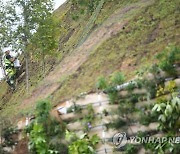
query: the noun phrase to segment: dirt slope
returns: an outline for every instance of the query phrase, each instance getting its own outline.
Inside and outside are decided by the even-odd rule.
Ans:
[[[24,109],[34,105],[37,100],[40,99],[45,98],[54,93],[61,86],[63,79],[67,77],[73,73],[87,60],[89,55],[90,55],[91,51],[98,47],[103,42],[111,37],[116,34],[123,29],[123,27],[127,25],[130,20],[136,15],[137,11],[141,11],[142,8],[151,5],[155,1],[151,0],[142,0],[142,1],[130,5],[125,7],[122,9],[118,10],[113,14],[105,21],[103,25],[96,29],[81,46],[77,48],[61,61],[59,65],[51,72],[49,74],[32,93],[30,96],[23,101],[19,108]]]

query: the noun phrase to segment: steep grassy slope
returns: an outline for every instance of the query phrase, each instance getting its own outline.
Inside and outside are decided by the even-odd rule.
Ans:
[[[96,49],[92,51],[88,59],[79,69],[75,74],[71,76],[69,80],[65,82],[61,88],[55,93],[55,102],[65,97],[66,98],[70,96],[76,95],[81,92],[89,91],[95,88],[95,82],[98,76],[104,75],[108,75],[116,71],[121,71],[128,75],[128,77],[132,77],[139,68],[150,65],[155,62],[154,60],[154,56],[157,52],[161,52],[167,45],[172,44],[177,45],[180,41],[178,32],[180,31],[179,26],[179,11],[177,5],[176,6],[177,1],[172,2],[162,1],[155,1],[155,3],[151,5],[136,12],[134,18],[128,22],[118,34],[114,35],[112,33],[112,37],[105,41]],[[101,14],[98,18],[102,18]],[[108,6],[106,6],[108,11]]]
[[[87,13],[80,15],[80,18],[76,20],[72,20],[72,16],[75,12],[69,2],[65,4],[55,11],[55,17],[57,21],[58,30],[57,34],[59,45],[59,49],[56,55],[60,57],[56,59],[54,57],[51,64],[49,60],[48,63],[47,76],[43,81],[42,73],[38,73],[36,62],[31,69],[31,90],[28,98],[25,94],[25,90],[24,81],[20,84],[17,91],[12,94],[7,92],[6,87],[1,90],[0,96],[2,96],[0,101],[1,107],[1,114],[4,116],[11,116],[25,114],[33,109],[36,100],[40,98],[50,97],[54,105],[65,99],[75,96],[82,92],[95,90],[95,84],[98,77],[102,75],[108,75],[116,71],[122,71],[130,78],[135,77],[135,71],[145,66],[151,65],[154,61],[154,54],[162,51],[167,45],[172,44],[178,45],[180,41],[179,33],[180,29],[179,25],[180,13],[179,4],[178,0],[171,1],[161,0],[129,0],[131,1],[123,0],[122,1],[116,0],[112,1],[108,0],[104,5],[94,24],[93,28],[88,35],[88,37],[83,45],[76,48],[76,47],[81,38],[83,31],[86,27],[87,22],[91,15]],[[6,86],[1,84],[1,87]],[[55,67],[58,63],[59,65]]]

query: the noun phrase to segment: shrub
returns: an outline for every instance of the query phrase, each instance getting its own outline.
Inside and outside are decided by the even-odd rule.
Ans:
[[[87,106],[88,114],[83,117],[82,122],[83,127],[84,125],[84,130],[87,131],[89,131],[90,130],[92,126],[91,125],[95,117],[94,116],[94,110],[92,106],[93,105],[89,105]]]
[[[47,118],[48,120],[50,116],[49,112],[51,108],[50,102],[46,100],[42,100],[44,101],[38,101],[36,107],[35,113],[36,119],[39,123],[43,123],[46,122]]]
[[[135,111],[135,107],[134,103],[130,102],[125,102],[127,103],[120,104],[118,108],[118,112],[119,116],[124,117],[128,123],[129,126],[131,122],[132,123],[131,119],[128,118],[130,117],[128,117],[130,113],[131,113]],[[121,123],[122,125],[122,122]]]
[[[67,109],[67,113],[75,112],[76,113],[81,113],[82,111],[82,107],[79,105],[75,105],[77,104],[73,105]]]
[[[159,59],[160,59],[159,66],[161,69],[171,75],[176,75],[177,72],[176,71],[173,65],[177,60],[177,62],[180,61],[180,48],[174,47],[169,47],[167,48],[161,53],[156,56],[158,60]]]
[[[73,144],[69,145],[68,150],[69,148],[69,154],[94,154],[95,152],[95,147],[99,142],[100,140],[98,136],[97,135],[93,135],[91,138],[89,137],[85,134],[84,134],[80,137],[81,138],[77,140],[71,143]]]
[[[150,112],[146,113],[141,111],[140,116],[140,122],[139,120],[140,124],[141,124],[146,126],[153,122],[157,121],[157,115],[154,113],[148,113]]]
[[[50,108],[51,110],[50,104],[51,103],[46,100],[43,100],[38,102],[36,107],[35,114],[36,119],[32,121],[32,123],[27,127],[26,132],[30,134],[29,139],[29,145],[31,153],[57,153],[57,151],[61,151],[61,150],[65,152],[65,150],[64,149],[66,148],[62,142],[61,143],[63,136],[64,138],[64,128],[65,130],[63,123],[61,123],[61,124],[54,119],[50,116]],[[60,150],[60,147],[63,147],[63,149]]]
[[[135,87],[135,84],[131,83],[126,87],[126,89],[129,93],[133,93],[132,92]]]
[[[138,149],[135,145],[129,144],[128,143],[125,147],[125,154],[134,154],[138,152]]]
[[[156,113],[158,115],[159,125],[159,129],[161,130],[168,131],[173,130],[174,132],[178,130],[179,125],[180,105],[180,99],[178,97],[174,97],[169,101],[164,101],[166,100],[162,101],[164,102],[156,103],[152,109],[152,112]]]
[[[112,84],[108,85],[104,77],[101,77],[99,78],[97,83],[96,86],[98,89],[104,89],[104,92],[108,93],[109,98],[110,102],[114,104],[114,103],[118,103],[119,101],[119,96],[118,92],[116,88],[116,86],[121,84],[125,81],[125,77],[121,72],[118,72],[114,73],[111,77],[111,83]]]
[[[160,96],[166,94],[167,93],[171,93],[175,92],[175,91],[177,87],[175,82],[173,81],[169,81],[167,85],[168,86],[162,87],[161,85],[159,86],[157,91],[156,96]]]
[[[122,84],[125,80],[125,75],[124,77],[123,73],[119,72],[117,72],[112,75],[111,80],[112,85],[116,85],[114,86]]]
[[[45,131],[42,124],[39,124],[37,123],[33,125],[33,128],[30,133],[30,149],[32,153],[48,153],[52,150],[50,149],[49,149],[47,141],[47,137],[45,133]]]
[[[17,141],[15,141],[15,138],[14,140],[13,135],[17,135],[18,131],[17,129],[11,126],[7,128],[4,128],[2,131],[2,136],[1,136],[4,140],[3,144],[1,144],[5,147],[10,147],[14,146]]]
[[[176,83],[174,82],[176,81],[169,81],[166,87],[165,86],[165,91],[168,92],[173,93],[177,87]]]
[[[67,129],[66,131],[65,137],[66,141],[68,141],[70,143],[75,141],[79,139],[78,138],[76,134],[76,133],[68,131]]]
[[[117,104],[119,101],[119,96],[118,91],[114,89],[114,90],[108,93],[108,95],[110,103],[115,104]]]
[[[157,75],[160,73],[160,69],[157,64],[156,64],[152,65],[152,66],[149,70],[149,72],[156,76]]]
[[[127,123],[125,120],[124,120],[120,118],[116,119],[112,124],[111,122],[108,126],[108,128],[113,128],[118,129],[128,124]]]
[[[132,94],[130,97],[129,101],[133,103],[137,103],[139,99],[139,96],[141,95],[136,94]]]
[[[171,143],[167,141],[163,141],[165,142],[160,142],[148,143],[144,144],[145,149],[153,153],[162,154],[170,153],[177,154],[179,153],[180,148],[179,144],[175,143]],[[164,136],[168,138],[170,137],[173,138],[176,136],[169,135]]]
[[[125,102],[127,103],[121,104],[119,105],[118,110],[119,114],[123,116],[133,112],[135,109],[134,103],[130,102]]]
[[[108,86],[106,79],[103,77],[99,77],[96,85],[96,88],[102,90],[106,89]]]
[[[149,97],[152,99],[153,98],[155,98],[156,94],[156,83],[152,81],[146,80],[147,79],[143,80],[143,87],[147,89]]]
[[[164,60],[165,61],[161,61],[161,63],[159,65],[161,69],[171,75],[175,75],[176,73],[176,71],[172,64],[168,61]]]
[[[141,89],[143,86],[143,80],[139,79],[138,79],[135,81],[137,85],[137,88]]]

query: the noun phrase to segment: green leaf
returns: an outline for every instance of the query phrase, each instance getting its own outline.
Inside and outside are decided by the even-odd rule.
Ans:
[[[88,146],[88,149],[93,153],[95,153],[95,150],[90,146]]]
[[[159,112],[161,109],[161,105],[157,104],[152,108],[153,113],[155,111]]]
[[[96,134],[92,136],[91,141],[91,142],[93,146],[97,144],[100,140],[100,138],[96,135],[98,134]]]
[[[165,115],[168,116],[172,113],[173,109],[172,109],[171,105],[168,104],[166,107],[165,111]]]
[[[80,138],[81,139],[83,139],[86,135],[87,137],[87,133],[85,133],[81,135]]]
[[[166,118],[163,114],[159,116],[158,120],[162,120],[160,121],[164,122],[166,121]]]

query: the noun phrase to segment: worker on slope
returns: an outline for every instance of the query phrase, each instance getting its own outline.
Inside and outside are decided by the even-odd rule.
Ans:
[[[5,70],[7,77],[7,82],[9,86],[10,86],[12,90],[15,90],[15,86],[16,74],[16,68],[14,67],[14,63],[17,58],[15,56],[15,58],[10,55],[10,50],[6,50],[5,53],[4,62],[5,66]]]

